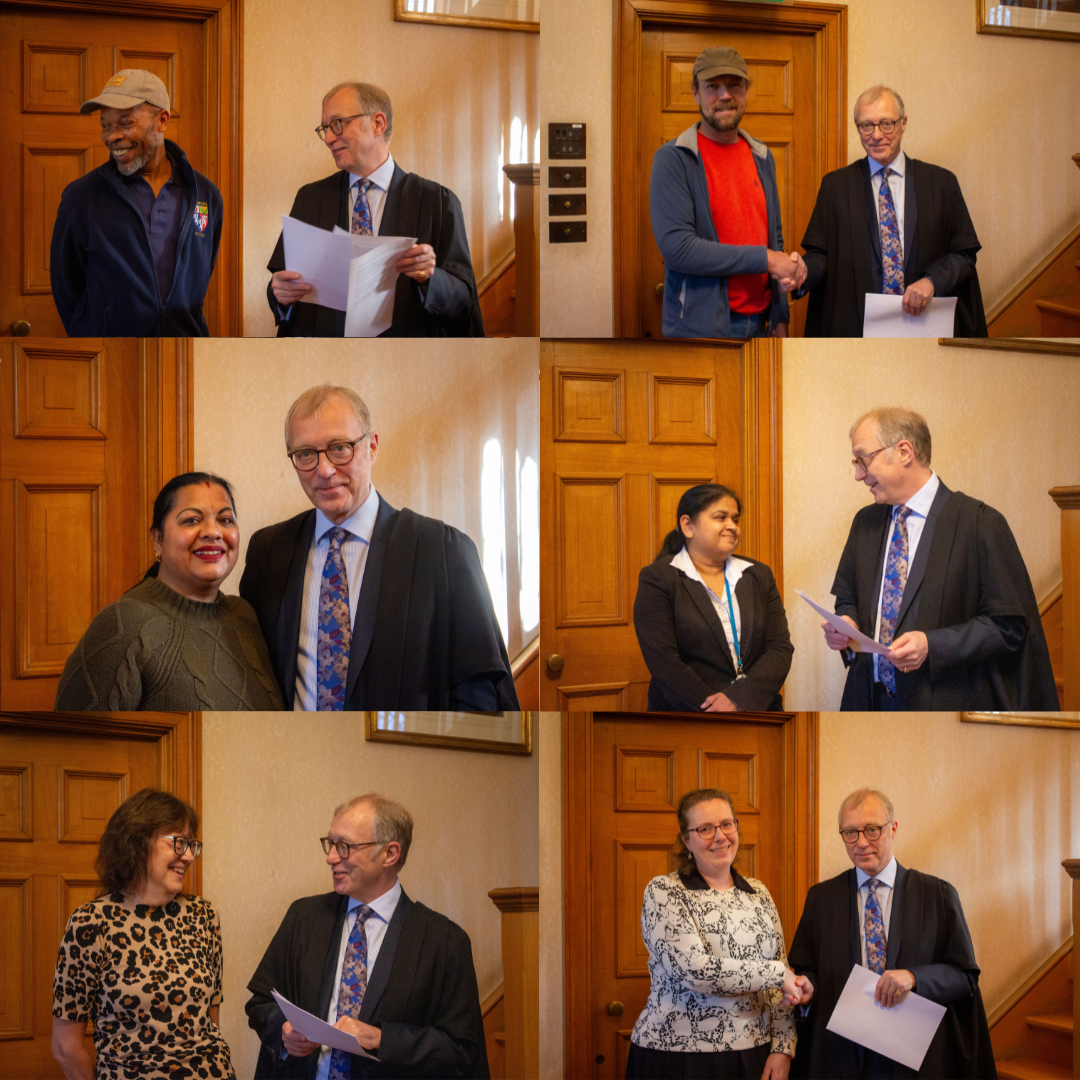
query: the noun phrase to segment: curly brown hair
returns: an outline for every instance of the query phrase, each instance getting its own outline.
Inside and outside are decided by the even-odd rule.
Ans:
[[[680,830],[673,851],[679,862],[678,873],[684,877],[690,874],[694,868],[694,861],[682,838],[689,828],[689,809],[702,802],[717,799],[727,802],[734,815],[732,798],[727,792],[713,788],[693,790],[683,795],[678,805],[678,818]]]
[[[140,887],[146,880],[150,845],[159,834],[166,830],[189,831],[193,838],[198,835],[199,817],[190,805],[170,793],[152,788],[144,788],[127,799],[111,816],[101,837],[95,867],[104,895]]]

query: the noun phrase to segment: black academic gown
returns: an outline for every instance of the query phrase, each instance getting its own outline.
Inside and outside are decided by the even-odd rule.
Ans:
[[[485,337],[461,203],[451,190],[402,169],[396,162],[379,227],[380,236],[417,236],[417,243],[431,245],[436,254],[436,269],[424,286],[403,275],[398,276],[391,328],[381,336],[432,337]],[[331,232],[335,225],[348,229],[349,172],[341,171],[299,189],[289,216]],[[282,320],[270,282],[266,294],[281,336],[344,336],[345,312],[297,301],[288,320]],[[281,234],[267,268],[272,273],[286,269],[283,238]]]
[[[810,293],[805,334],[809,337],[862,337],[866,293],[882,293],[883,272],[879,230],[867,157],[825,175],[803,241],[808,277],[795,298]],[[975,263],[980,245],[955,175],[945,169],[907,157],[905,173],[904,278],[906,285],[930,276],[936,296],[958,297],[953,337],[986,337],[988,333]]]
[[[515,710],[519,708],[508,658],[476,548],[470,537],[440,521],[406,510],[397,510],[381,497],[353,622],[344,710],[387,709],[416,710],[476,709]],[[256,610],[287,709],[294,707],[304,571],[315,528],[315,509],[255,532],[249,543],[239,592]]]
[[[1057,711],[1059,707],[1053,673],[1036,600],[1024,562],[1005,518],[993,508],[960,492],[951,492],[942,482],[931,506],[902,597],[895,637],[914,629],[927,633],[928,658],[918,670],[906,673],[896,670],[897,709],[911,711]],[[892,507],[873,503],[856,514],[832,587],[836,614],[851,616],[863,633],[873,638]],[[873,665],[870,653],[840,654],[848,668],[841,710],[867,711],[873,709]]]
[[[912,970],[916,980],[915,992],[948,1009],[932,1040],[919,1072],[893,1061],[893,1078],[995,1078],[996,1072],[986,1017],[978,985],[979,972],[959,897],[947,881],[898,865],[887,940],[885,970]],[[827,1024],[854,965],[862,964],[856,872],[854,868],[810,888],[787,960],[797,975],[807,975],[815,990],[806,1019],[798,1022],[796,1054],[792,1068],[792,1077],[855,1078],[866,1073],[866,1066],[860,1067],[858,1045],[827,1030]]]
[[[703,585],[669,564],[671,559],[665,557],[641,569],[634,609],[634,623],[642,653],[651,675],[648,697],[649,711],[700,711],[704,699],[721,690],[743,711],[779,710],[782,706],[779,691],[789,671],[793,652],[784,608],[771,571],[764,563],[738,556],[752,565],[743,573],[734,590],[742,626],[740,646],[746,678],[736,680],[736,666],[721,622]]]
[[[369,978],[358,1020],[382,1029],[378,1063],[358,1055],[349,1055],[353,1080],[372,1078],[487,1078],[489,1074],[479,997],[469,938],[457,924],[401,893]],[[348,898],[331,892],[294,901],[247,986],[252,995],[246,1005],[249,1024],[262,1043],[255,1073],[256,1080],[314,1080],[319,1052],[303,1057],[282,1056],[282,1026],[286,1019],[271,994],[272,989],[306,1011],[325,1019],[329,1010]]]

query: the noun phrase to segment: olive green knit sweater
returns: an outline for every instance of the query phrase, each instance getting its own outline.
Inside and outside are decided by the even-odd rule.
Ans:
[[[253,609],[244,599],[222,593],[211,603],[189,600],[151,576],[99,612],[68,659],[58,687],[55,709],[66,711],[180,711],[279,710],[284,707],[267,648]]]

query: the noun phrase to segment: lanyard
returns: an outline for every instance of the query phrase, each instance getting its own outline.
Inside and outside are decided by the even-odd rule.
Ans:
[[[726,565],[725,567],[724,576],[726,596],[729,612],[729,619],[733,636],[733,640],[737,663],[737,678],[745,677],[741,660],[741,655],[738,636],[738,632],[734,615],[731,594],[730,585],[726,575]]]

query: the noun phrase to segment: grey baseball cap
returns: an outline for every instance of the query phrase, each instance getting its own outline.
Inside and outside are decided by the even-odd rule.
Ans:
[[[128,109],[146,102],[160,109],[170,110],[170,101],[168,92],[162,80],[150,72],[140,69],[122,69],[107,80],[101,94],[80,105],[79,114],[84,115],[101,108]]]
[[[746,79],[748,85],[752,84],[745,61],[734,48],[718,46],[704,50],[695,61],[693,69],[693,77],[698,80],[705,80],[722,75],[733,75]]]

